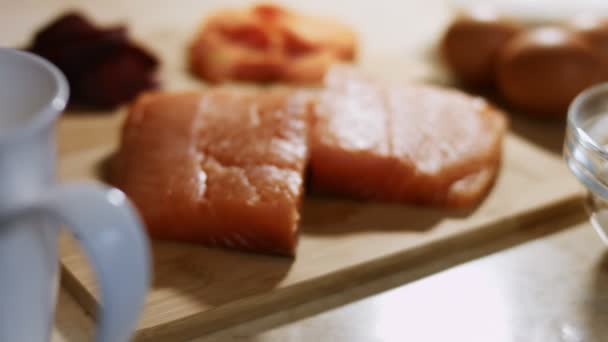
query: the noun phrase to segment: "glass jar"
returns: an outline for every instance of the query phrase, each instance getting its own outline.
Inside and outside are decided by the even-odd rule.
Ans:
[[[604,242],[608,245],[608,82],[591,87],[579,94],[569,107],[564,152],[564,156],[571,171],[588,190],[587,204],[592,224]]]

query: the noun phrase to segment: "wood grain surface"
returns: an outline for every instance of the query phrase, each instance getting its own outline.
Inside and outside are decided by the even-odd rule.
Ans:
[[[545,124],[513,116],[513,131],[506,140],[502,167],[495,187],[479,207],[462,211],[435,210],[401,205],[356,202],[345,199],[311,196],[305,201],[300,243],[295,259],[268,257],[177,243],[153,242],[155,279],[137,333],[139,340],[177,341],[191,338],[327,296],[353,284],[365,282],[415,265],[421,262],[487,242],[526,227],[530,223],[566,211],[577,204],[582,192],[556,153],[561,145],[562,122]],[[102,23],[127,22],[134,36],[160,56],[163,62],[162,76],[166,89],[185,89],[200,88],[205,86],[191,77],[184,62],[185,49],[200,21],[211,8],[249,3],[245,1],[182,1],[170,4],[159,1],[82,1],[21,1],[18,6],[7,6],[1,26],[11,30],[0,30],[0,44],[18,46],[26,42],[35,28],[67,8],[79,8]],[[362,46],[359,62],[361,68],[390,79],[416,80],[446,83],[449,79],[435,62],[431,47],[452,13],[444,1],[430,0],[420,7],[418,2],[319,1],[291,2],[294,7],[337,17],[355,26],[360,34]],[[98,179],[103,163],[115,149],[124,110],[106,113],[72,109],[61,120],[58,127],[60,172],[62,180]],[[95,279],[84,256],[68,237],[61,240],[64,284],[90,313],[96,305]]]

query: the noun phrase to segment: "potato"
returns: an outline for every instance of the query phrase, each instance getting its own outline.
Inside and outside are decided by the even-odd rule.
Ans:
[[[604,65],[604,74],[608,79],[608,18],[606,17],[596,16],[592,14],[583,14],[574,17],[568,24],[569,28],[581,36],[598,53]]]
[[[519,34],[506,44],[499,56],[497,68],[497,83],[500,91],[506,100],[515,107],[530,114],[545,117],[564,116],[570,103],[576,95],[586,88],[603,80],[601,60],[589,44],[575,33],[564,28],[547,26],[533,29]]]
[[[490,10],[477,8],[462,14],[455,19],[448,28],[441,43],[441,50],[444,60],[458,79],[469,86],[487,86],[493,84],[494,78],[495,61],[499,51],[512,37],[523,30],[522,26],[508,18],[502,17]]]

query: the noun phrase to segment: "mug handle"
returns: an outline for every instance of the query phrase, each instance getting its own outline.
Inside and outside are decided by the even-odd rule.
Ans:
[[[142,229],[141,221],[123,192],[117,189],[95,184],[67,184],[52,188],[37,204],[38,209],[64,224],[82,245],[94,268],[100,288],[101,304],[98,310],[98,326],[96,334],[96,342],[125,342],[129,340],[136,326],[150,282],[151,272],[148,240]]]

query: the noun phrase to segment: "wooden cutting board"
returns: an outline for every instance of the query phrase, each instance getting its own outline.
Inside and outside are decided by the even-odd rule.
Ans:
[[[523,228],[527,225],[570,208],[581,195],[580,189],[568,174],[560,160],[514,136],[509,136],[506,142],[504,163],[494,189],[478,208],[464,211],[436,210],[404,206],[357,202],[334,198],[308,197],[305,202],[299,247],[295,259],[254,255],[179,243],[153,242],[155,279],[138,330],[139,339],[147,341],[174,341],[198,336],[335,293],[345,287],[378,277],[494,239]],[[82,126],[104,136],[106,143],[64,154],[61,160],[61,175],[68,180],[95,178],[99,163],[113,151],[120,115],[102,120],[79,122],[65,121],[62,126]],[[89,312],[94,313],[96,302],[96,283],[86,259],[72,240],[64,237],[61,242],[64,283]]]
[[[529,223],[568,209],[582,197],[582,191],[557,155],[543,148],[559,146],[563,127],[558,124],[533,123],[521,118],[514,121],[515,132],[506,139],[502,167],[495,187],[479,207],[461,211],[436,210],[397,205],[355,202],[343,199],[311,196],[306,199],[297,258],[291,259],[246,254],[179,243],[153,242],[155,278],[136,335],[142,340],[179,341],[230,326],[338,292],[345,287],[375,278],[497,238],[523,228]],[[0,23],[0,44],[10,46],[17,46],[27,41],[33,29],[67,8],[79,7],[101,22],[127,21],[135,37],[156,52],[163,60],[162,75],[166,89],[200,88],[202,84],[190,76],[184,63],[185,48],[199,21],[209,9],[227,5],[222,1],[180,1],[171,5],[158,1],[91,1],[84,3],[69,0],[29,2],[25,0],[15,5],[3,6]],[[448,7],[440,0],[387,2],[310,0],[304,4],[293,1],[295,7],[339,17],[358,28],[362,43],[360,67],[387,78],[398,79],[446,79],[427,51],[450,15]],[[60,173],[62,180],[97,179],[104,160],[115,150],[123,112],[99,113],[73,111],[62,118],[58,127]],[[83,254],[72,240],[63,236],[61,243],[64,284],[90,313],[94,312],[97,297],[94,277]],[[248,1],[229,1],[239,5]]]

